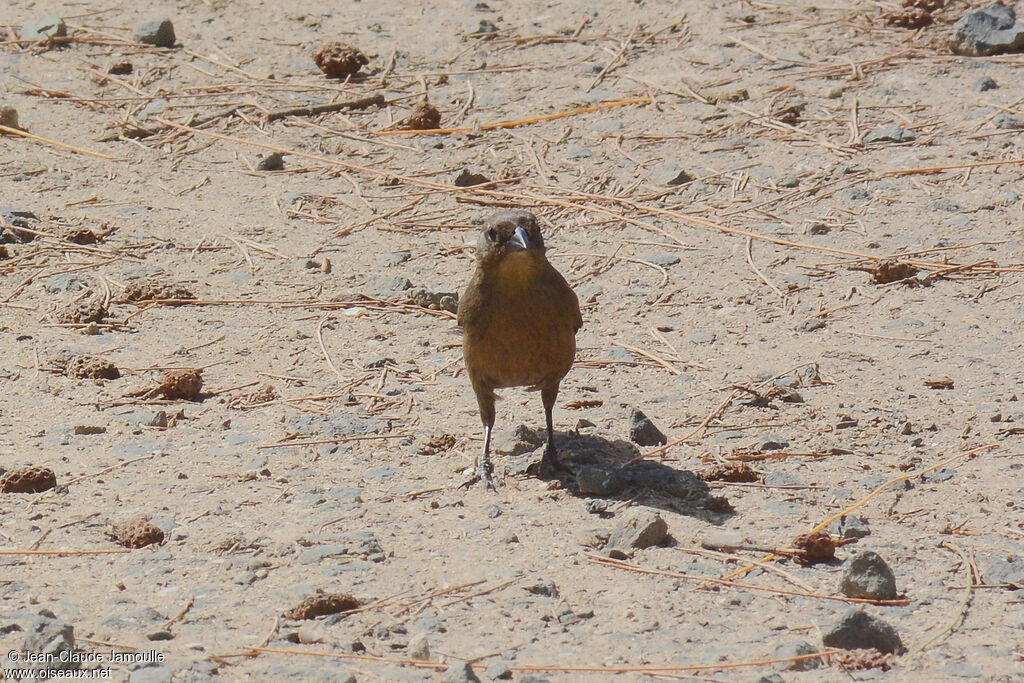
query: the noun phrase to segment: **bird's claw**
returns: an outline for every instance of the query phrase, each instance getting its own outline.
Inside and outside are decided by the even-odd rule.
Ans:
[[[497,491],[493,474],[493,465],[489,462],[481,462],[474,471],[459,487],[467,489],[472,486],[482,481],[486,490]]]

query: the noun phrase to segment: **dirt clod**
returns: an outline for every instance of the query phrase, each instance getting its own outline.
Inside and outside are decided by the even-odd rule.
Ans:
[[[182,285],[163,282],[150,279],[144,279],[131,282],[124,288],[123,299],[130,302],[137,302],[155,300],[193,300],[197,297],[188,289]]]
[[[916,267],[906,262],[894,260],[884,260],[876,263],[866,269],[871,275],[873,284],[886,284],[909,279],[917,275],[919,271]]]
[[[330,41],[317,45],[312,54],[313,60],[321,71],[329,78],[344,78],[357,73],[369,60],[359,49],[352,45],[335,41]]]
[[[934,20],[930,12],[924,9],[917,7],[906,7],[889,12],[884,15],[885,20],[888,25],[911,29],[917,29],[931,24]]]
[[[136,549],[155,544],[161,544],[164,540],[164,532],[158,527],[150,522],[147,517],[138,517],[131,520],[114,525],[109,535],[118,543],[124,547]]]
[[[732,513],[736,510],[726,496],[708,496],[704,502],[704,507],[708,512],[723,513]]]
[[[50,469],[45,467],[29,466],[4,473],[0,480],[0,492],[7,493],[39,493],[54,488],[56,484],[55,473]]]
[[[716,464],[707,468],[700,473],[699,477],[705,481],[746,482],[755,482],[760,479],[760,475],[747,464],[740,462],[727,462]]]
[[[152,391],[166,400],[198,400],[203,386],[202,369],[169,370],[160,386]]]
[[[891,668],[893,655],[884,653],[872,648],[847,650],[828,655],[828,660],[831,665],[845,671],[857,671],[877,668],[886,671]]]
[[[352,611],[360,606],[359,601],[353,596],[342,593],[324,593],[320,592],[306,598],[295,607],[282,615],[287,618],[298,620],[307,620],[322,616]]]
[[[428,102],[424,101],[416,105],[411,111],[405,122],[404,128],[408,130],[431,130],[440,128],[441,116],[439,110]]]
[[[58,304],[53,310],[52,317],[57,323],[66,324],[98,323],[103,321],[108,311],[99,297],[90,297],[85,299],[73,301],[62,306]]]
[[[793,541],[794,557],[797,563],[807,566],[820,563],[831,562],[835,560],[835,548],[840,544],[826,531],[821,530],[810,533],[801,534]]]
[[[64,367],[63,375],[78,379],[117,379],[121,376],[118,368],[112,363],[100,357],[88,355],[74,356]]]
[[[422,455],[433,455],[450,450],[456,444],[456,438],[453,434],[442,433],[431,435],[424,444],[419,446],[417,452]]]

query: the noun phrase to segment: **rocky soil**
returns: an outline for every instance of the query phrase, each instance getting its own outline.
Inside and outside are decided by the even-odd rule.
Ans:
[[[1024,90],[1013,16],[999,34],[951,39],[956,21],[984,3],[930,1],[807,3],[508,2],[328,3],[309,10],[222,0],[104,4],[14,0],[0,16],[0,382],[0,642],[9,676],[40,652],[126,681],[287,680],[850,680],[1017,680],[1024,676],[1024,487],[1022,483],[1024,260]],[[550,258],[575,287],[584,309],[577,361],[555,406],[559,446],[574,473],[558,481],[530,475],[544,421],[538,394],[503,391],[496,436],[498,491],[462,487],[483,441],[475,401],[463,371],[455,312],[482,217],[508,205],[533,210],[544,228]],[[405,128],[439,127],[459,131],[416,135]]]

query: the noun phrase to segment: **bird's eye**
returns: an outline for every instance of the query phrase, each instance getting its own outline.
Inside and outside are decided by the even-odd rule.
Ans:
[[[488,240],[494,242],[497,238],[497,232],[493,227],[486,232],[486,236]]]

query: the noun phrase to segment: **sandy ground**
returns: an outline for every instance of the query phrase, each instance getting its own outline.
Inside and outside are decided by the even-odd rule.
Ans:
[[[0,258],[0,467],[48,466],[60,487],[43,494],[0,494],[0,545],[9,550],[117,551],[112,526],[145,515],[166,533],[163,544],[114,554],[0,555],[0,646],[20,651],[31,616],[46,608],[71,625],[80,652],[159,652],[162,662],[104,664],[116,680],[437,680],[451,661],[470,660],[481,679],[510,665],[515,680],[755,680],[792,663],[732,666],[785,656],[798,640],[822,650],[822,637],[852,605],[837,598],[844,559],[874,549],[893,568],[903,605],[861,605],[896,628],[907,651],[863,671],[838,656],[811,672],[780,671],[788,680],[1018,680],[1023,674],[1024,505],[1022,482],[1022,165],[984,163],[1024,158],[1024,135],[1004,118],[1022,115],[1021,55],[966,59],[949,54],[947,34],[968,5],[956,2],[918,32],[886,24],[887,3],[695,3],[685,10],[647,1],[346,3],[307,13],[259,2],[65,3],[13,1],[0,16],[8,34],[47,12],[65,16],[73,40],[47,48],[4,42],[0,57],[0,103],[15,107],[27,131],[110,159],[15,136],[0,136],[0,206],[32,213]],[[675,444],[604,504],[565,483],[520,474],[522,457],[496,456],[503,487],[458,489],[482,444],[475,402],[462,369],[458,332],[444,297],[468,281],[478,222],[499,205],[532,209],[543,224],[552,261],[573,284],[584,306],[577,365],[565,380],[555,413],[560,441],[576,465],[628,458],[629,409],[641,408]],[[734,580],[752,587],[710,586],[688,577],[723,577],[863,500],[879,485],[906,474],[856,510],[871,534],[836,551],[838,561],[804,567],[782,558]],[[605,537],[622,517],[653,510],[669,527],[664,544],[633,552],[624,569],[598,563]],[[370,58],[359,78],[326,80],[309,55],[323,39],[350,41]],[[510,446],[514,425],[543,426],[539,396],[509,389],[499,405],[498,444]],[[353,595],[366,610],[303,622],[282,615],[319,590]],[[457,134],[386,137],[426,95]],[[132,26],[163,11],[173,19],[179,45],[171,50],[131,44]],[[196,400],[166,400],[154,391],[169,370],[202,368],[203,392]],[[754,483],[710,482],[705,493],[685,474],[740,458],[760,475]],[[267,112],[381,94],[385,105],[266,121]],[[75,378],[69,359],[86,353],[112,363],[119,379]],[[495,131],[479,127],[640,98],[644,101]],[[464,167],[495,182],[482,192],[450,186]],[[289,150],[279,171],[254,170],[273,147]],[[909,266],[891,283],[879,260],[900,255]],[[870,141],[872,131],[895,126],[914,139]],[[191,305],[133,303],[149,296],[196,297]],[[739,545],[742,563],[706,553]],[[395,663],[426,657],[437,669]],[[690,482],[693,495],[661,483]]]

